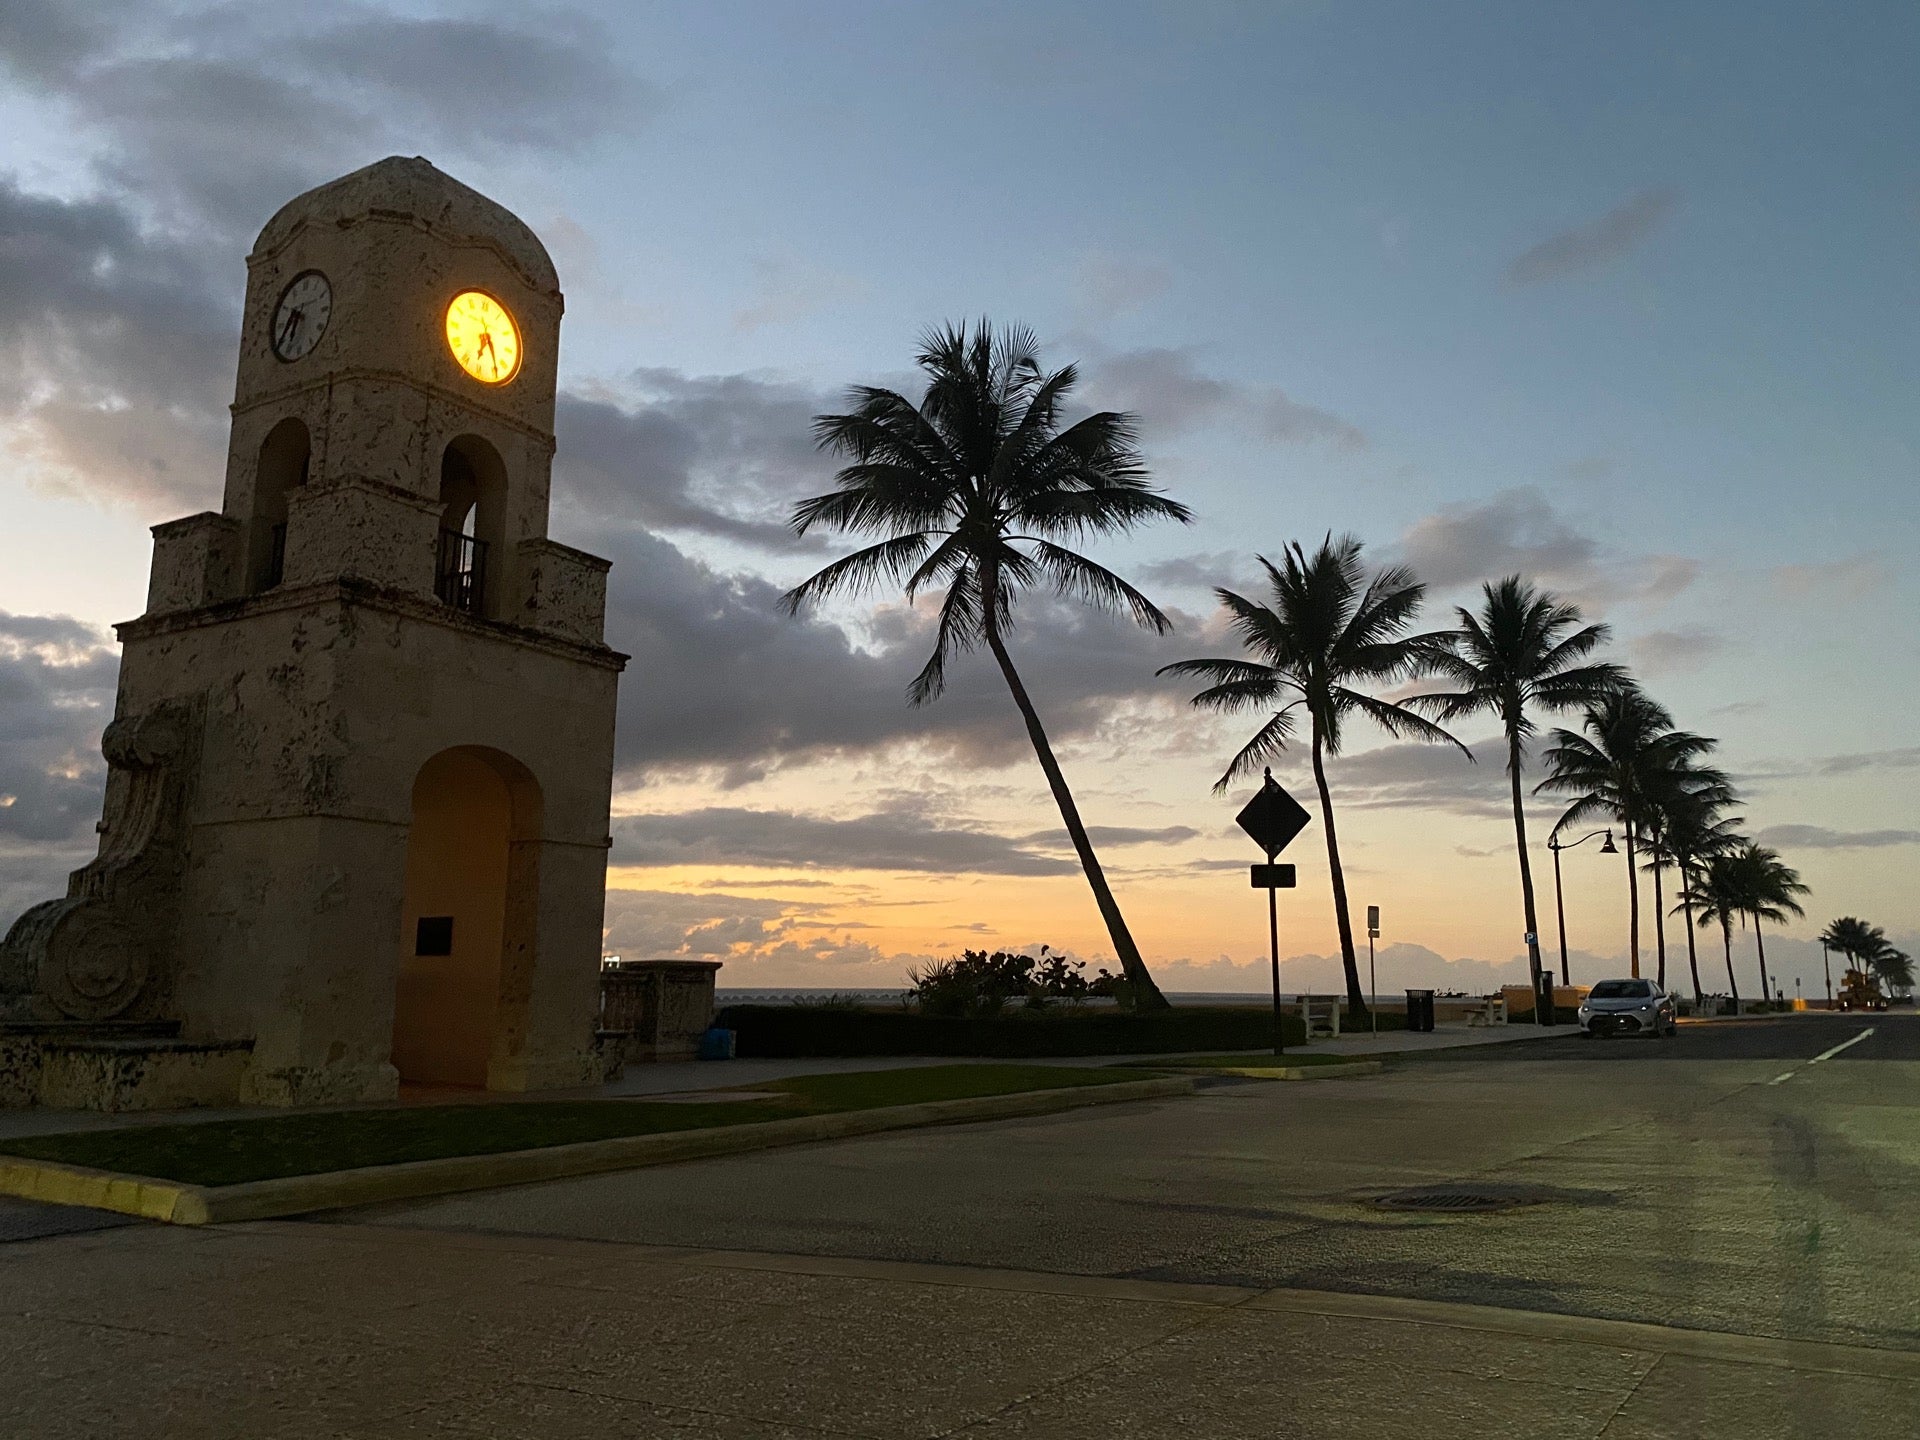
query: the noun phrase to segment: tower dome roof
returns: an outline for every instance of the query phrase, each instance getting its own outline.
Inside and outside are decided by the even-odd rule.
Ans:
[[[508,209],[444,173],[422,157],[391,156],[310,190],[286,203],[262,229],[254,247],[256,255],[279,248],[303,225],[345,223],[374,214],[408,216],[447,237],[493,243],[540,289],[558,292],[558,277],[548,252],[533,231]]]

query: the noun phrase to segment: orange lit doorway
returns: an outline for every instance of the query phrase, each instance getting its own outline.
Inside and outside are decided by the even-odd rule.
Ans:
[[[515,892],[528,883],[527,865],[515,861],[538,835],[538,789],[531,776],[508,756],[478,747],[461,747],[436,754],[420,769],[413,790],[399,956],[392,1057],[402,1083],[485,1087],[500,1025],[503,953],[530,954],[529,938],[508,933],[532,910]]]

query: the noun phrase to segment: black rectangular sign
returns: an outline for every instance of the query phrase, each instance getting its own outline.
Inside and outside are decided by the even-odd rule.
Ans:
[[[1251,867],[1252,888],[1263,889],[1296,888],[1295,866],[1291,864],[1258,864]]]

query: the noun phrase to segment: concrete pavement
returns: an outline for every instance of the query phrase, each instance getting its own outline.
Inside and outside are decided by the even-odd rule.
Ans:
[[[216,1232],[145,1228],[0,1248],[0,1332],[9,1382],[0,1389],[0,1433],[26,1440],[498,1437],[799,1439],[807,1437],[1047,1437],[1051,1440],[1294,1440],[1593,1437],[1901,1435],[1920,1411],[1920,1357],[1367,1297],[974,1269],[356,1226],[264,1222]]]
[[[192,1235],[143,1225],[0,1245],[0,1353],[10,1356],[0,1427],[4,1435],[1027,1436],[1727,1436],[1745,1440],[1920,1431],[1920,1024],[1911,1017],[1799,1017],[1692,1027],[1673,1041],[1514,1044],[1406,1058],[1386,1074],[1329,1085],[1223,1084],[1191,1099],[862,1140]],[[1368,1203],[1383,1190],[1437,1180],[1533,1188],[1547,1203],[1487,1215],[1389,1214]]]

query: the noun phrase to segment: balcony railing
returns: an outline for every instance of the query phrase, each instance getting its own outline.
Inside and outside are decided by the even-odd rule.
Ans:
[[[435,580],[435,593],[443,602],[464,613],[478,616],[483,613],[488,543],[454,530],[442,529],[439,535]]]

